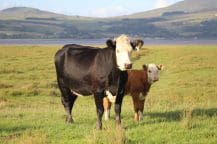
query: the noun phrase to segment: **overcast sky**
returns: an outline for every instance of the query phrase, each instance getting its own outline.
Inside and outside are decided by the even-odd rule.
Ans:
[[[69,15],[91,16],[96,17],[106,17],[123,15],[130,14],[138,12],[147,11],[153,9],[164,7],[183,0],[0,0],[0,10],[11,7],[31,7],[58,13],[61,13]]]

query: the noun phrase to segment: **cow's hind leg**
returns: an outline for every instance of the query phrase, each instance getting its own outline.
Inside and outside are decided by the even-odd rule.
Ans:
[[[63,104],[67,114],[66,122],[69,123],[73,123],[74,122],[71,112],[72,114],[72,109],[75,101],[77,98],[78,97],[74,94],[68,92],[69,95],[65,96],[62,96],[61,98],[62,104]]]
[[[104,91],[96,91],[98,92],[94,93],[94,97],[96,106],[97,117],[97,121],[96,128],[98,129],[102,129],[102,118],[104,111],[103,103]]]
[[[58,80],[59,87],[61,92],[61,101],[64,106],[65,110],[67,114],[66,121],[67,123],[71,123],[74,122],[71,114],[74,103],[77,98],[77,96],[71,92],[71,90],[66,86],[65,85],[61,80]]]

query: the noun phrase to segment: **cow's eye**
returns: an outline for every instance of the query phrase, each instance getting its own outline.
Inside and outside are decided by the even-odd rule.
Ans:
[[[151,73],[151,70],[147,71],[150,73]]]

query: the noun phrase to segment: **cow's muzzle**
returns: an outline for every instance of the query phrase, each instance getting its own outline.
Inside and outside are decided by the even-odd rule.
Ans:
[[[132,69],[132,65],[134,64],[130,63],[132,64],[125,64],[125,69]]]

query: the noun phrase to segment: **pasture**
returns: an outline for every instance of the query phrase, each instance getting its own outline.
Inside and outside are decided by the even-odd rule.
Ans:
[[[114,114],[113,110],[111,114],[112,118],[110,121],[103,121],[103,130],[99,131],[95,129],[96,113],[94,101],[92,97],[79,97],[75,103],[73,112],[75,124],[65,124],[65,112],[60,100],[60,93],[57,87],[53,56],[61,46],[0,46],[0,143],[5,144],[84,144],[88,143],[90,144],[101,143],[110,144],[120,144],[124,143],[131,144],[175,144],[217,144],[217,138],[217,46],[206,45],[200,46],[188,45],[174,46],[157,46],[145,45],[141,51],[133,54],[135,69],[142,69],[142,64],[153,63],[165,65],[165,70],[160,72],[160,80],[152,85],[145,104],[144,120],[139,123],[133,123],[133,106],[131,98],[128,96],[124,97],[122,109],[122,121],[123,129],[115,128]]]

